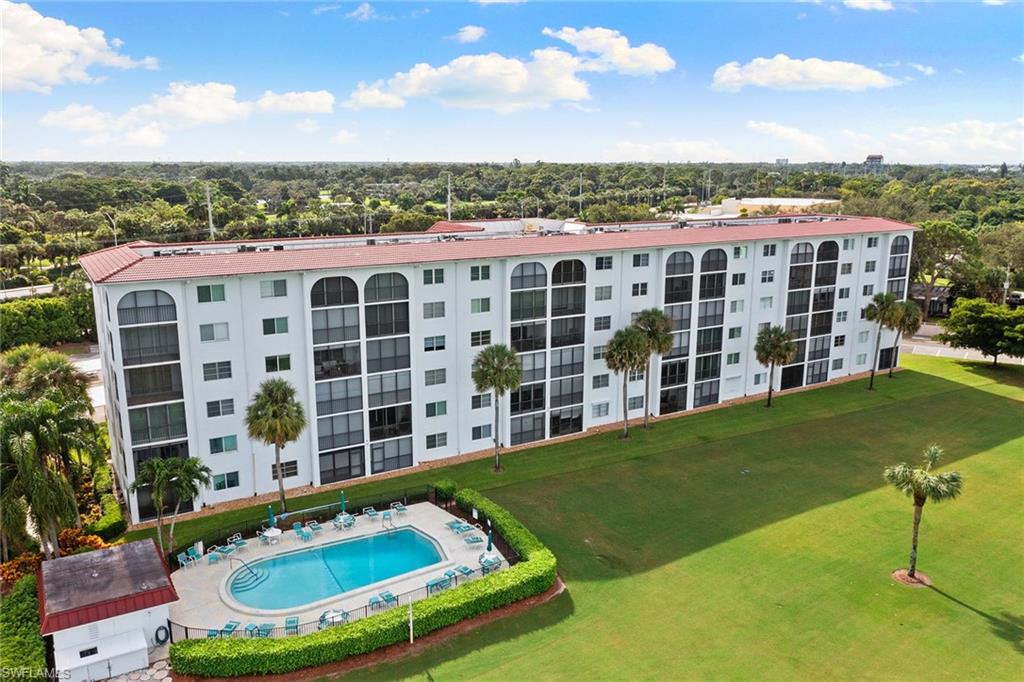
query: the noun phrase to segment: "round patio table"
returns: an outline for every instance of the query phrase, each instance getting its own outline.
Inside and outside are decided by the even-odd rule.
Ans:
[[[278,539],[282,534],[282,529],[275,527],[271,527],[264,531],[263,535],[269,538],[271,543],[276,543]]]

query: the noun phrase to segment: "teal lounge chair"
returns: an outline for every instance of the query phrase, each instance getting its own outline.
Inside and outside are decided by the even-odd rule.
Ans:
[[[299,618],[294,616],[286,618],[285,623],[285,635],[299,635]]]
[[[445,523],[445,526],[449,528],[449,529],[453,529],[458,526],[463,525],[463,521],[459,519],[454,519],[456,520],[449,521]]]
[[[378,594],[384,602],[387,607],[392,605],[397,606],[399,602],[398,603],[398,598],[393,595],[390,591],[383,591]]]
[[[366,516],[371,520],[375,520],[378,515],[378,513],[375,508],[371,507],[367,507],[362,509],[362,513]]]
[[[391,522],[392,518],[392,513],[389,509],[388,511],[384,511],[382,514],[382,523],[386,523]]]
[[[368,604],[368,608],[371,610],[379,609],[382,607],[383,603],[380,597],[374,595],[369,597]]]
[[[186,555],[194,559],[197,563],[201,561],[202,557],[198,552],[194,546],[191,546],[186,549]]]
[[[241,625],[240,621],[230,620],[225,625],[221,630],[221,634],[224,635],[229,636]]]
[[[408,511],[406,507],[400,502],[393,502],[390,506],[396,513],[400,514],[404,514]]]
[[[268,546],[272,544],[270,538],[265,535],[261,531],[257,531],[257,535],[259,539],[260,545]]]
[[[307,523],[307,529],[311,530],[314,533],[319,533],[323,531],[322,527],[315,519]]]
[[[247,545],[247,541],[243,539],[240,533],[237,533],[229,538],[229,542],[237,549],[242,549]]]
[[[444,572],[444,576],[449,579],[453,579],[457,577],[456,571],[452,570],[448,570]]]
[[[275,626],[274,624],[270,623],[263,623],[258,626],[258,631],[257,636],[261,638],[269,638]]]
[[[473,546],[475,545],[482,544],[485,540],[480,536],[476,535],[472,535],[465,538],[464,539],[467,545]]]
[[[193,565],[196,563],[194,559],[186,554],[187,553],[181,552],[183,553],[178,553],[176,557],[180,568],[185,568]]]
[[[254,637],[258,635],[259,629],[257,625],[252,623],[250,623],[245,626],[245,632],[248,637]]]
[[[212,565],[218,563],[221,555],[217,551],[216,546],[212,546],[214,547],[209,548],[207,555],[208,563]]]
[[[222,555],[227,556],[233,553],[237,549],[233,546],[226,545],[222,546],[216,548],[216,552]]]
[[[475,571],[464,565],[459,565],[456,569],[459,573],[465,577],[469,577],[474,575]]]
[[[452,527],[452,531],[457,534],[461,534],[472,531],[474,530],[474,526],[464,523],[454,527]]]

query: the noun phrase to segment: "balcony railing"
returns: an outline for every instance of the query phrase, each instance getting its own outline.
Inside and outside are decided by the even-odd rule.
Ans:
[[[118,309],[118,320],[120,325],[145,324],[174,321],[176,320],[176,307],[172,304],[163,305],[145,306],[130,308],[124,308]]]
[[[122,361],[124,366],[132,366],[137,365],[176,361],[180,360],[180,354],[178,344],[164,346],[129,349],[125,347],[122,351]]]

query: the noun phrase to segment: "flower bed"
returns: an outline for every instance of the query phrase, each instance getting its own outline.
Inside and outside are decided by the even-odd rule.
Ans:
[[[177,674],[218,677],[266,674],[278,674],[339,661],[351,656],[369,652],[408,640],[408,615],[406,609],[396,609],[341,626],[306,635],[272,639],[229,639],[189,640],[173,643],[170,652],[171,667]],[[455,501],[463,508],[475,507],[486,514],[523,560],[510,568],[458,586],[439,595],[413,603],[414,634],[420,636],[546,591],[556,582],[556,558],[533,534],[506,510],[474,490],[465,489],[454,492]],[[445,483],[437,488],[449,489]]]

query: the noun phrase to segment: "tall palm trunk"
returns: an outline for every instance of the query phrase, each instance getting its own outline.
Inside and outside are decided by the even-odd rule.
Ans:
[[[180,495],[176,502],[169,529],[168,540],[168,546],[172,553],[175,549],[174,536],[174,532],[176,520],[180,509],[181,501]]]
[[[888,377],[892,379],[897,356],[898,349],[901,338],[901,334],[899,330],[895,330],[895,338],[891,350],[890,362],[888,370]]]
[[[622,392],[623,426],[623,432],[622,439],[629,439],[628,409],[628,377],[626,372],[622,372]]]
[[[163,538],[163,502],[162,498],[156,506],[157,510],[156,522],[157,538],[161,556],[165,556],[165,552]]]
[[[913,532],[912,530],[912,547],[910,555],[910,561],[908,573],[908,577],[912,578],[916,578],[916,568],[918,553],[918,544],[919,528],[925,499],[921,498],[915,498],[914,503]]]
[[[501,459],[499,433],[500,429],[499,422],[500,418],[499,399],[495,392],[494,405],[494,420],[493,431],[495,454],[494,472],[499,472],[502,470],[501,463]]]
[[[275,464],[278,482],[281,513],[286,512],[286,502],[284,480],[281,468],[281,447],[279,444],[275,444]]]
[[[773,386],[773,381],[775,364],[773,361],[770,365],[769,374],[769,379],[768,396],[767,403],[766,407],[770,408],[772,406]]]
[[[649,414],[650,412],[648,403],[650,394],[650,378],[651,362],[649,357],[645,372],[645,383],[644,406],[644,430],[647,430],[649,425]]]
[[[881,328],[881,324],[876,334],[876,341],[872,361],[871,371],[869,385],[869,390],[874,390],[874,382],[878,361],[878,357],[880,348]]]
[[[51,549],[53,558],[59,558],[61,555],[59,545],[59,531],[56,522],[51,520],[48,525],[48,533],[51,545]]]

